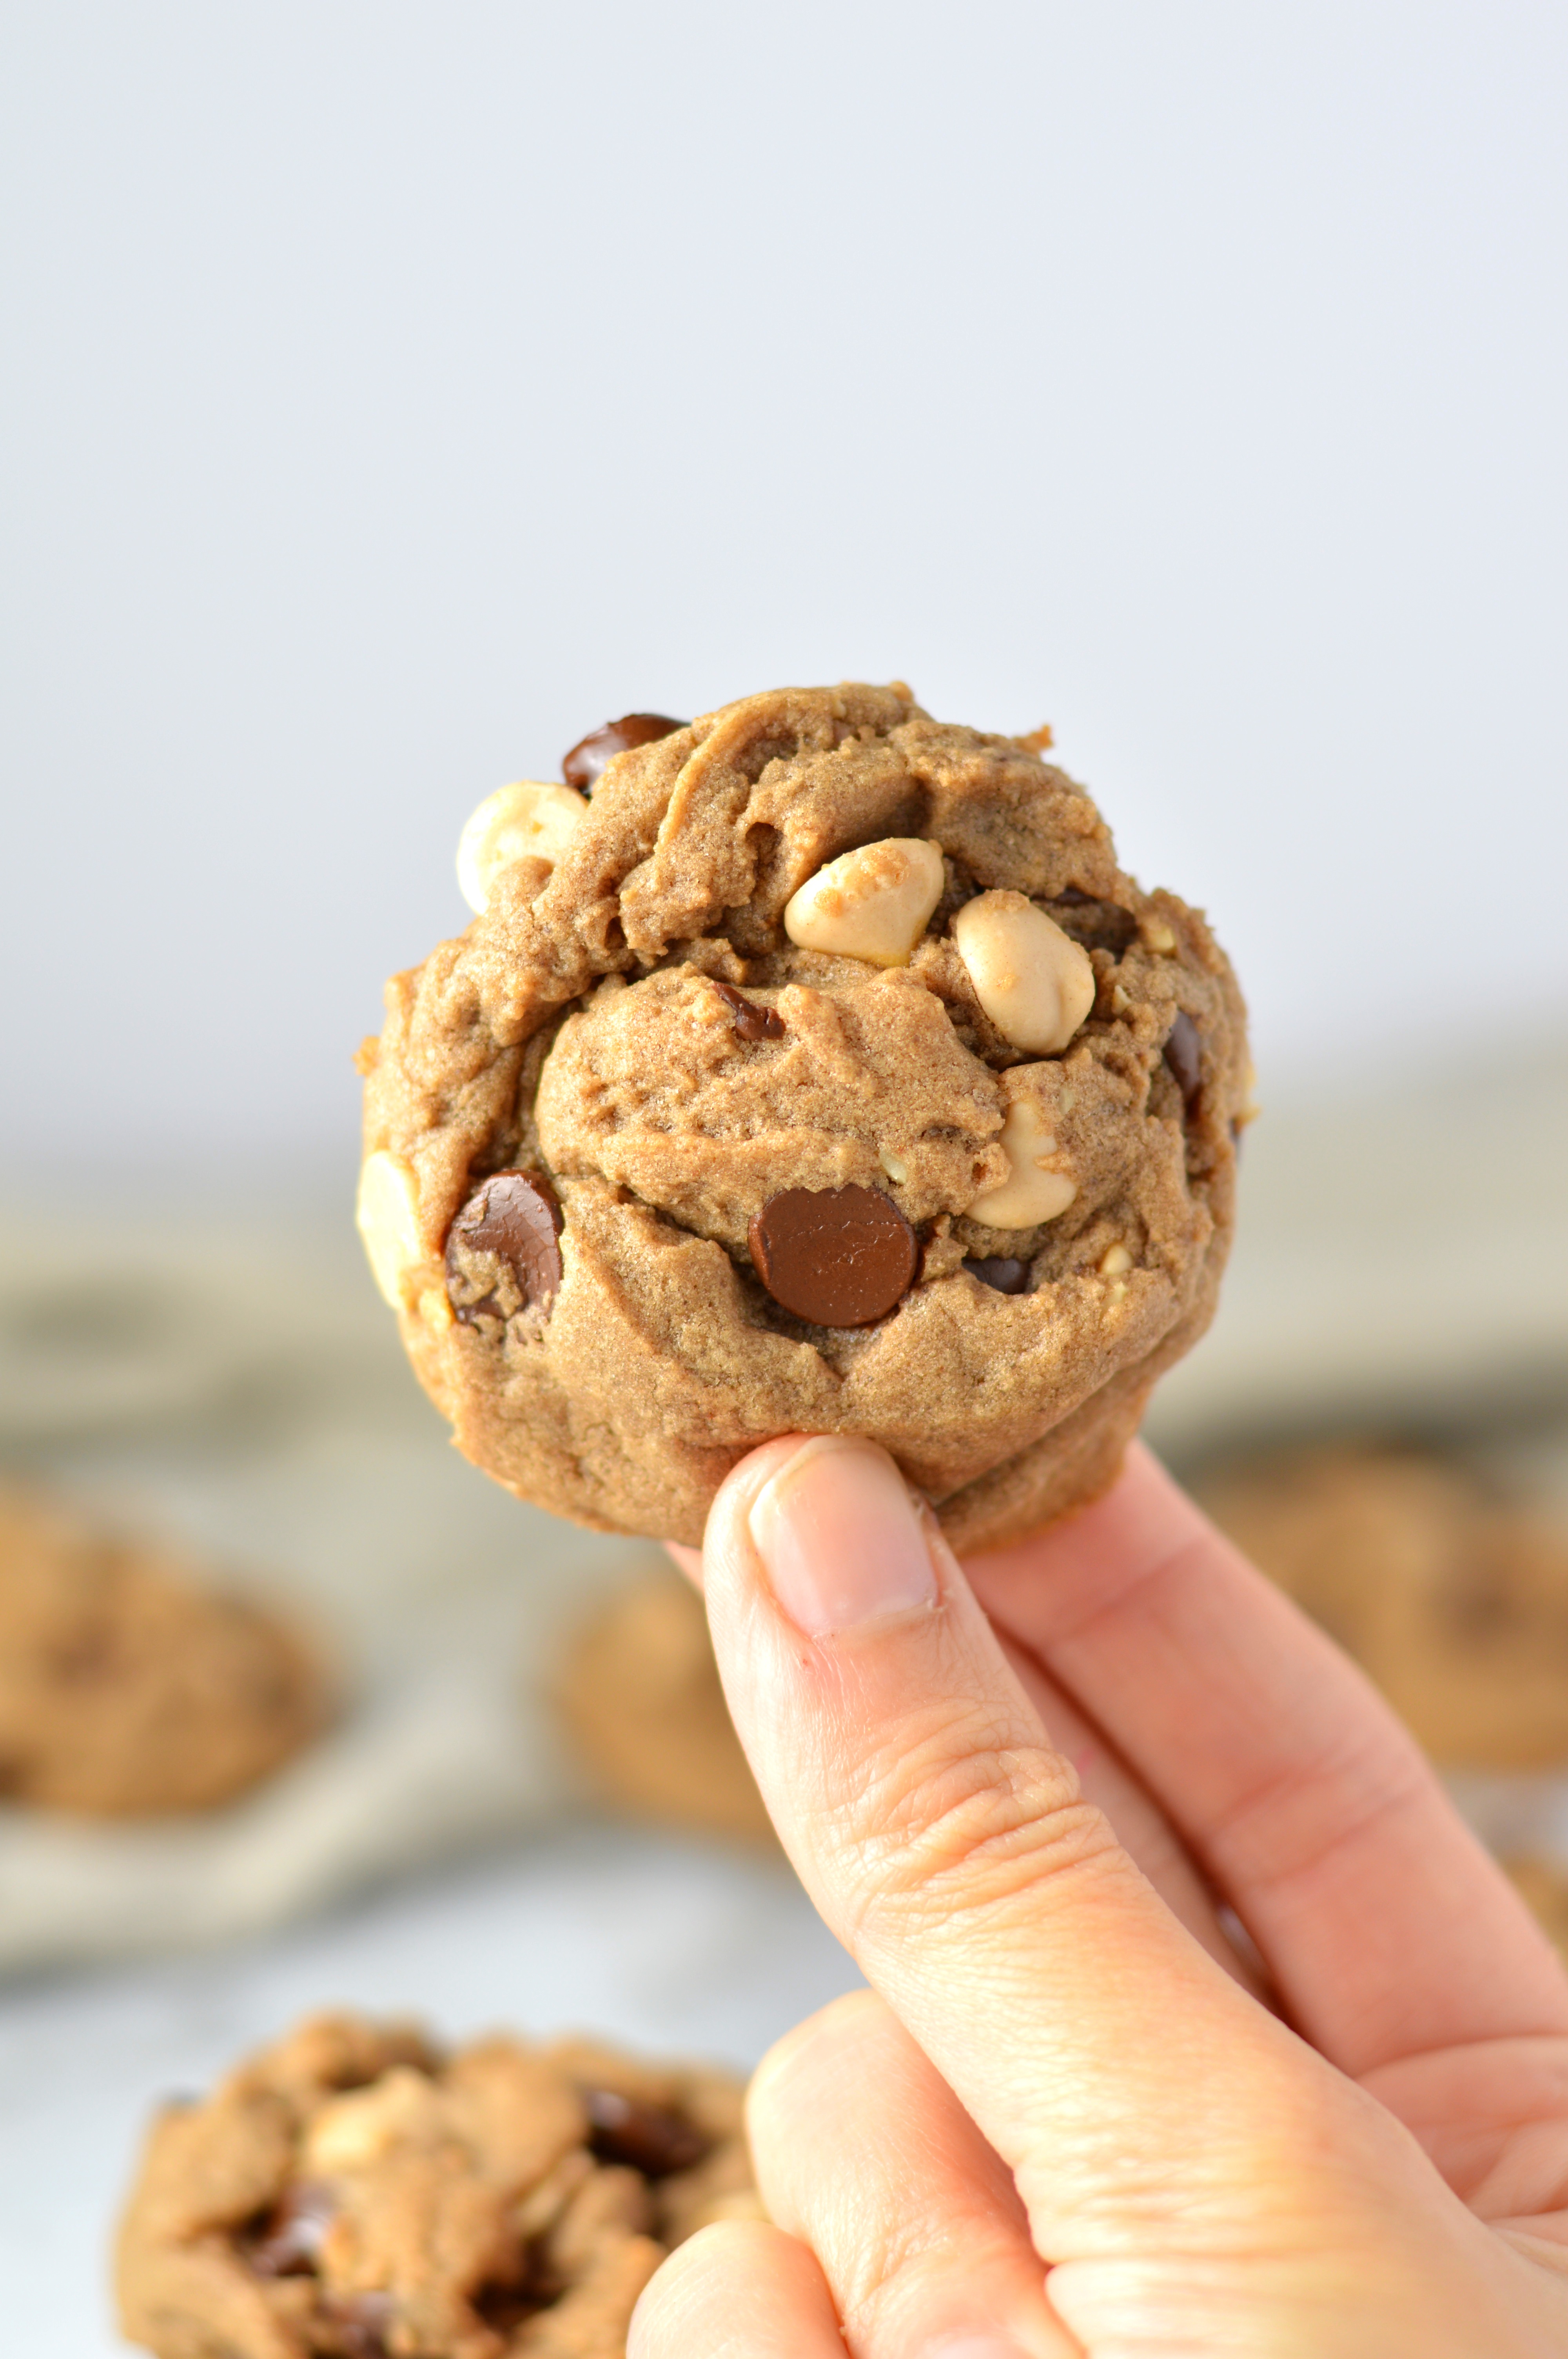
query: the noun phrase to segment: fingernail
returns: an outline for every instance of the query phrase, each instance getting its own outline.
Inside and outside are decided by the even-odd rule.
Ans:
[[[797,1626],[815,1637],[889,1614],[935,1603],[938,1593],[922,1517],[890,1458],[867,1443],[823,1436],[806,1443],[763,1487],[749,1510],[749,1527],[778,1604]]]

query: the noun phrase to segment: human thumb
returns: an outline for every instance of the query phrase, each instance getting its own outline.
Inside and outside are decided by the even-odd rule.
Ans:
[[[932,1517],[882,1451],[852,1439],[795,1437],[765,1445],[733,1472],[717,1497],[705,1538],[704,1580],[716,1652],[733,1717],[782,1839],[817,1908],[1013,2172],[1059,2313],[1089,2347],[1139,2348],[1175,2287],[1219,2264],[1211,2349],[1275,2347],[1233,2339],[1241,2279],[1254,2317],[1346,2312],[1374,2322],[1382,2289],[1407,2329],[1429,2301],[1419,2255],[1437,2201],[1462,2247],[1485,2233],[1449,2196],[1408,2132],[1244,1993],[1177,1923],[1129,1858],[1044,1729]]]

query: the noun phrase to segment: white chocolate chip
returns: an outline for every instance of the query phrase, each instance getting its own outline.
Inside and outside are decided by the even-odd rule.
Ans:
[[[944,890],[945,872],[940,849],[923,839],[884,839],[851,851],[828,863],[799,887],[785,908],[783,919],[788,938],[804,949],[860,959],[885,968],[907,964]]]
[[[996,890],[983,893],[959,909],[953,922],[953,938],[985,1014],[1011,1043],[1035,1056],[1065,1049],[1092,1008],[1098,985],[1087,953],[1062,928],[1019,892]]]
[[[1119,1277],[1132,1267],[1132,1256],[1125,1244],[1119,1242],[1112,1245],[1102,1256],[1098,1266],[1099,1274],[1108,1277]]]
[[[379,1150],[367,1157],[361,1174],[356,1209],[356,1221],[376,1283],[384,1299],[396,1310],[406,1308],[409,1275],[425,1271],[428,1259],[419,1228],[417,1184],[412,1168],[390,1152]]]
[[[327,2104],[311,2120],[304,2143],[304,2159],[310,2173],[329,2177],[371,2166],[395,2146],[439,2125],[443,2114],[439,2093],[428,2077],[408,2067],[395,2067],[369,2087],[351,2092]]]
[[[486,910],[491,885],[501,871],[526,855],[554,864],[563,856],[589,808],[586,799],[565,785],[524,780],[502,787],[481,803],[463,828],[457,856],[458,881],[464,898],[478,914]]]
[[[908,1168],[903,1159],[892,1150],[884,1147],[879,1151],[879,1162],[887,1178],[895,1184],[906,1183],[909,1177]]]
[[[1012,1101],[1000,1139],[1012,1167],[1008,1180],[977,1198],[967,1209],[970,1219],[1000,1229],[1022,1229],[1057,1217],[1068,1208],[1077,1194],[1076,1181],[1063,1172],[1043,1169],[1044,1159],[1059,1153],[1054,1136],[1046,1129],[1041,1108],[1033,1099],[1021,1096]]]
[[[1155,953],[1163,956],[1173,956],[1177,950],[1177,939],[1172,928],[1162,920],[1149,920],[1143,927],[1143,939],[1147,947]]]

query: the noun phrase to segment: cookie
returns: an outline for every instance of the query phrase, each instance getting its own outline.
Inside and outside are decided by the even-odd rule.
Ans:
[[[1342,1447],[1302,1450],[1217,1473],[1194,1486],[1201,1504],[1251,1560],[1291,1593],[1372,1677],[1428,1752],[1446,1766],[1503,1771],[1539,1768],[1568,1760],[1568,1536],[1529,1513],[1496,1500],[1464,1469],[1410,1451]]]
[[[741,2127],[743,2083],[714,2069],[651,2065],[585,2039],[536,2047],[500,2035],[445,2053],[416,2027],[323,2014],[240,2066],[206,2101],[168,2106],[154,2125],[120,2232],[115,2278],[123,2332],[163,2359],[622,2359],[632,2308],[665,2252],[711,2220],[760,2215]]]
[[[328,1714],[324,1669],[311,1648],[283,1622],[246,1600],[207,1587],[183,1564],[154,1548],[103,1537],[34,1494],[0,1491],[0,1795],[9,1801],[92,1816],[128,1817],[201,1810],[226,1801],[266,1777],[317,1735]]]
[[[1028,742],[934,722],[903,690],[853,685],[750,696],[689,724],[633,714],[573,749],[571,783],[523,782],[489,798],[463,832],[459,876],[477,913],[466,932],[389,985],[386,1029],[360,1051],[367,1101],[359,1225],[416,1369],[469,1457],[520,1496],[597,1527],[697,1542],[717,1484],[758,1441],[787,1430],[863,1434],[888,1446],[960,1547],[990,1545],[1045,1522],[1110,1481],[1155,1378],[1207,1325],[1232,1228],[1236,1130],[1248,1110],[1243,1007],[1231,971],[1200,916],[1167,892],[1144,893],[1118,865],[1109,832],[1087,795]]]
[[[1543,1930],[1568,1962],[1568,1875],[1560,1865],[1533,1854],[1506,1858],[1502,1864],[1513,1883]]]
[[[700,1600],[688,1583],[665,1566],[627,1585],[576,1634],[559,1675],[558,1700],[575,1747],[608,1799],[638,1816],[706,1833],[772,1843],[773,1832],[728,1712]]]

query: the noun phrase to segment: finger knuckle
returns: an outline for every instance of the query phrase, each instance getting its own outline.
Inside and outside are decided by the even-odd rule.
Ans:
[[[932,1707],[923,1726],[901,1729],[901,1745],[869,1762],[856,1792],[845,1800],[835,1837],[849,1871],[844,1880],[864,1915],[948,1924],[979,1912],[989,1912],[1118,1852],[1103,1814],[1082,1799],[1073,1766],[1046,1745],[1017,1742],[1017,1724],[980,1705],[946,1701]]]

